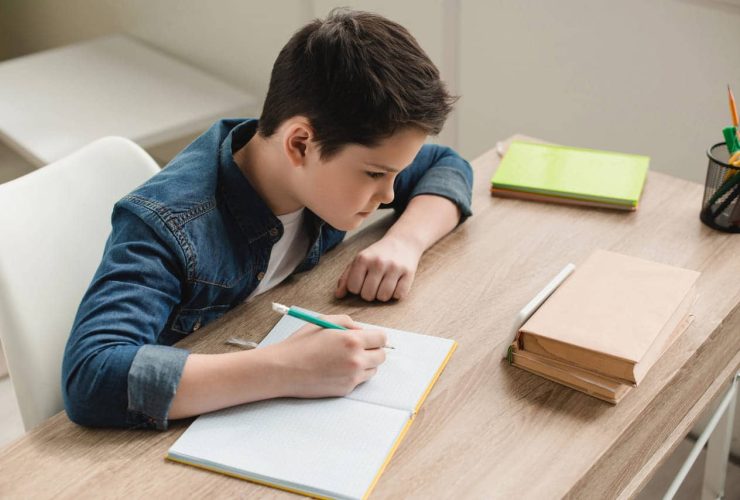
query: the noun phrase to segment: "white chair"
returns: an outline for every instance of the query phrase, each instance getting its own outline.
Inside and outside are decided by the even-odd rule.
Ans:
[[[129,140],[119,137],[107,137],[98,140],[68,156],[20,178],[0,185],[0,334],[25,429],[29,430],[63,408],[61,392],[61,365],[64,349],[79,303],[99,264],[106,239],[110,232],[110,215],[115,202],[159,171],[159,166],[144,150]]]

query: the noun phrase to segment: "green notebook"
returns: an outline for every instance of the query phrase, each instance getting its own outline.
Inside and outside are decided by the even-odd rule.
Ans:
[[[636,209],[647,175],[649,160],[647,156],[618,153],[561,146],[513,141],[493,177],[491,190],[494,195],[563,203],[586,205],[632,210]]]

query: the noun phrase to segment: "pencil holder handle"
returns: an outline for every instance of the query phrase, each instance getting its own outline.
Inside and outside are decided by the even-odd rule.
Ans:
[[[703,223],[714,229],[726,232],[740,233],[740,167],[733,166],[728,163],[730,156],[725,142],[714,144],[708,149],[707,154],[709,161],[700,218]]]

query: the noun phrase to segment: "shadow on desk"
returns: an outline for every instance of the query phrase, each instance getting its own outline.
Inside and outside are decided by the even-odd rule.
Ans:
[[[511,366],[506,359],[500,359],[498,365],[506,388],[509,392],[508,396],[516,400],[527,400],[537,412],[548,410],[571,417],[580,421],[589,422],[614,409],[612,405],[544,378],[515,367]]]

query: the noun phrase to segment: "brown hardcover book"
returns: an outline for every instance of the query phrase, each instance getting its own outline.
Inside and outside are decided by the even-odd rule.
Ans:
[[[520,368],[610,403],[616,404],[631,390],[632,385],[579,367],[543,356],[520,350],[515,340],[510,346],[509,357],[511,364]],[[693,320],[693,315],[687,314],[675,329],[664,347],[663,352],[685,331]]]
[[[516,341],[519,350],[575,366],[629,384],[637,385],[674,338],[672,334],[689,313],[695,299],[695,284],[700,273],[598,249],[560,286],[520,329]]]

